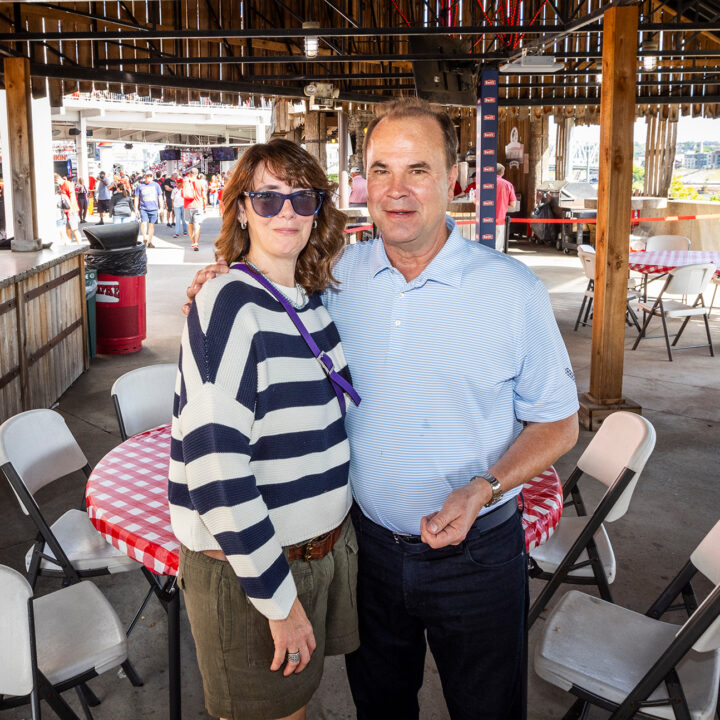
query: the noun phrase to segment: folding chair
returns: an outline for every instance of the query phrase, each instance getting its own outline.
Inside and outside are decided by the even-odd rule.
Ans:
[[[60,414],[47,408],[20,413],[0,425],[0,471],[9,482],[24,514],[29,515],[38,530],[35,542],[26,555],[27,578],[33,589],[39,575],[63,578],[64,584],[75,583],[84,578],[144,569],[142,565],[114,547],[93,527],[84,509],[70,509],[50,526],[34,498],[36,492],[54,481],[81,470],[86,478],[90,475],[91,467]],[[152,594],[150,590],[127,631],[128,636]],[[133,684],[142,684],[142,680],[133,672]]]
[[[529,627],[533,624],[561,584],[567,583],[597,586],[602,597],[608,601],[612,601],[609,585],[614,581],[616,570],[615,557],[604,523],[612,522],[624,516],[627,511],[640,474],[654,448],[656,436],[652,424],[642,416],[621,410],[608,416],[586,449],[563,487],[565,507],[573,506],[577,516],[563,515],[552,536],[545,543],[530,551],[530,576],[548,581],[531,607],[529,614]],[[608,487],[594,511],[589,516],[577,482],[586,474]]]
[[[123,441],[134,435],[157,426],[169,423],[172,417],[177,369],[177,364],[160,364],[138,368],[126,373],[116,380],[111,389],[111,394],[116,412],[121,436]]]
[[[579,325],[587,326],[591,324],[591,315],[594,298],[594,285],[596,262],[596,256],[595,249],[589,245],[582,244],[578,246],[578,256],[581,261],[585,275],[589,279],[578,314],[573,331],[577,331]],[[637,317],[630,304],[630,301],[638,298],[638,294],[634,288],[629,287],[626,302],[626,323],[631,326],[634,325],[639,331],[640,327]]]
[[[683,720],[710,720],[717,710],[720,669],[720,521],[707,535],[692,554],[689,561],[644,615],[576,591],[567,592],[549,618],[535,654],[535,671],[541,678],[579,698],[564,716],[565,720],[585,718],[592,705],[611,711],[611,720],[626,720],[630,718],[659,718]],[[681,594],[690,617],[681,627],[658,619],[665,613],[679,608],[670,604]],[[709,579],[715,587],[698,607],[690,582],[697,571]]]
[[[690,249],[691,242],[688,237],[679,235],[659,235],[648,237],[645,249],[647,251],[676,250],[684,250],[686,251]]]
[[[705,263],[678,267],[670,271],[662,290],[654,302],[640,300],[639,307],[644,313],[643,326],[632,348],[636,349],[642,339],[646,338],[646,330],[653,317],[660,317],[663,325],[664,335],[651,337],[664,337],[669,361],[673,360],[672,349],[686,349],[704,347],[709,347],[710,355],[714,357],[714,352],[708,319],[709,308],[705,306],[703,294],[713,277],[716,267],[711,263]],[[708,344],[675,347],[690,319],[696,316],[703,316]],[[669,338],[667,319],[684,318],[679,330],[674,335],[672,347]],[[691,304],[672,299],[667,299],[667,295],[695,296],[695,301]]]
[[[60,693],[75,687],[86,718],[92,720],[89,706],[100,702],[85,682],[118,665],[133,672],[127,660],[127,640],[117,615],[100,590],[92,583],[84,581],[35,599],[31,586],[21,573],[0,564],[0,710],[31,703],[33,720],[41,718],[40,700],[45,699],[59,717],[68,720],[79,720]]]

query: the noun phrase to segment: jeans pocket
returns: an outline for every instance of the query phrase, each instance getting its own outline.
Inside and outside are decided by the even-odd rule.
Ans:
[[[487,569],[500,569],[511,565],[525,555],[525,541],[524,534],[519,516],[514,516],[503,524],[486,533],[470,531],[464,543],[464,555],[474,565]]]

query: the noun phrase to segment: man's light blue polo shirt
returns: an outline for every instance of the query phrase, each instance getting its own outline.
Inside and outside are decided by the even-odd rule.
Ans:
[[[510,257],[463,238],[452,220],[448,217],[449,239],[422,274],[408,283],[390,264],[381,239],[348,246],[333,272],[340,287],[325,293],[324,302],[338,329],[356,388],[363,400],[358,408],[351,404],[345,422],[351,445],[350,479],[354,495],[364,513],[375,522],[397,533],[420,534],[420,518],[440,508],[449,493],[494,465],[521,431],[521,421],[548,422],[564,419],[578,410],[577,392],[570,363],[543,284],[525,265]]]

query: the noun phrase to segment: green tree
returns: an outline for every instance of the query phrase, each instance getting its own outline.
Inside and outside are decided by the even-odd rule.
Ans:
[[[669,192],[669,197],[679,199],[684,199],[695,200],[699,198],[699,194],[696,188],[689,186],[685,186],[678,175],[673,175],[673,176]]]
[[[642,191],[644,187],[645,170],[639,165],[634,163],[632,169],[632,187],[633,191],[637,190]]]

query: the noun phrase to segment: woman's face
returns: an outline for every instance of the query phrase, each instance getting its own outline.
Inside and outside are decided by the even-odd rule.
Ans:
[[[238,220],[247,222],[250,240],[249,258],[255,262],[296,259],[305,247],[310,237],[315,216],[302,216],[295,212],[290,201],[286,199],[279,213],[269,218],[258,215],[254,210],[249,197],[245,197],[238,215]],[[269,190],[285,194],[309,188],[304,186],[292,186],[279,179],[262,164],[257,167],[253,180],[253,191]]]

